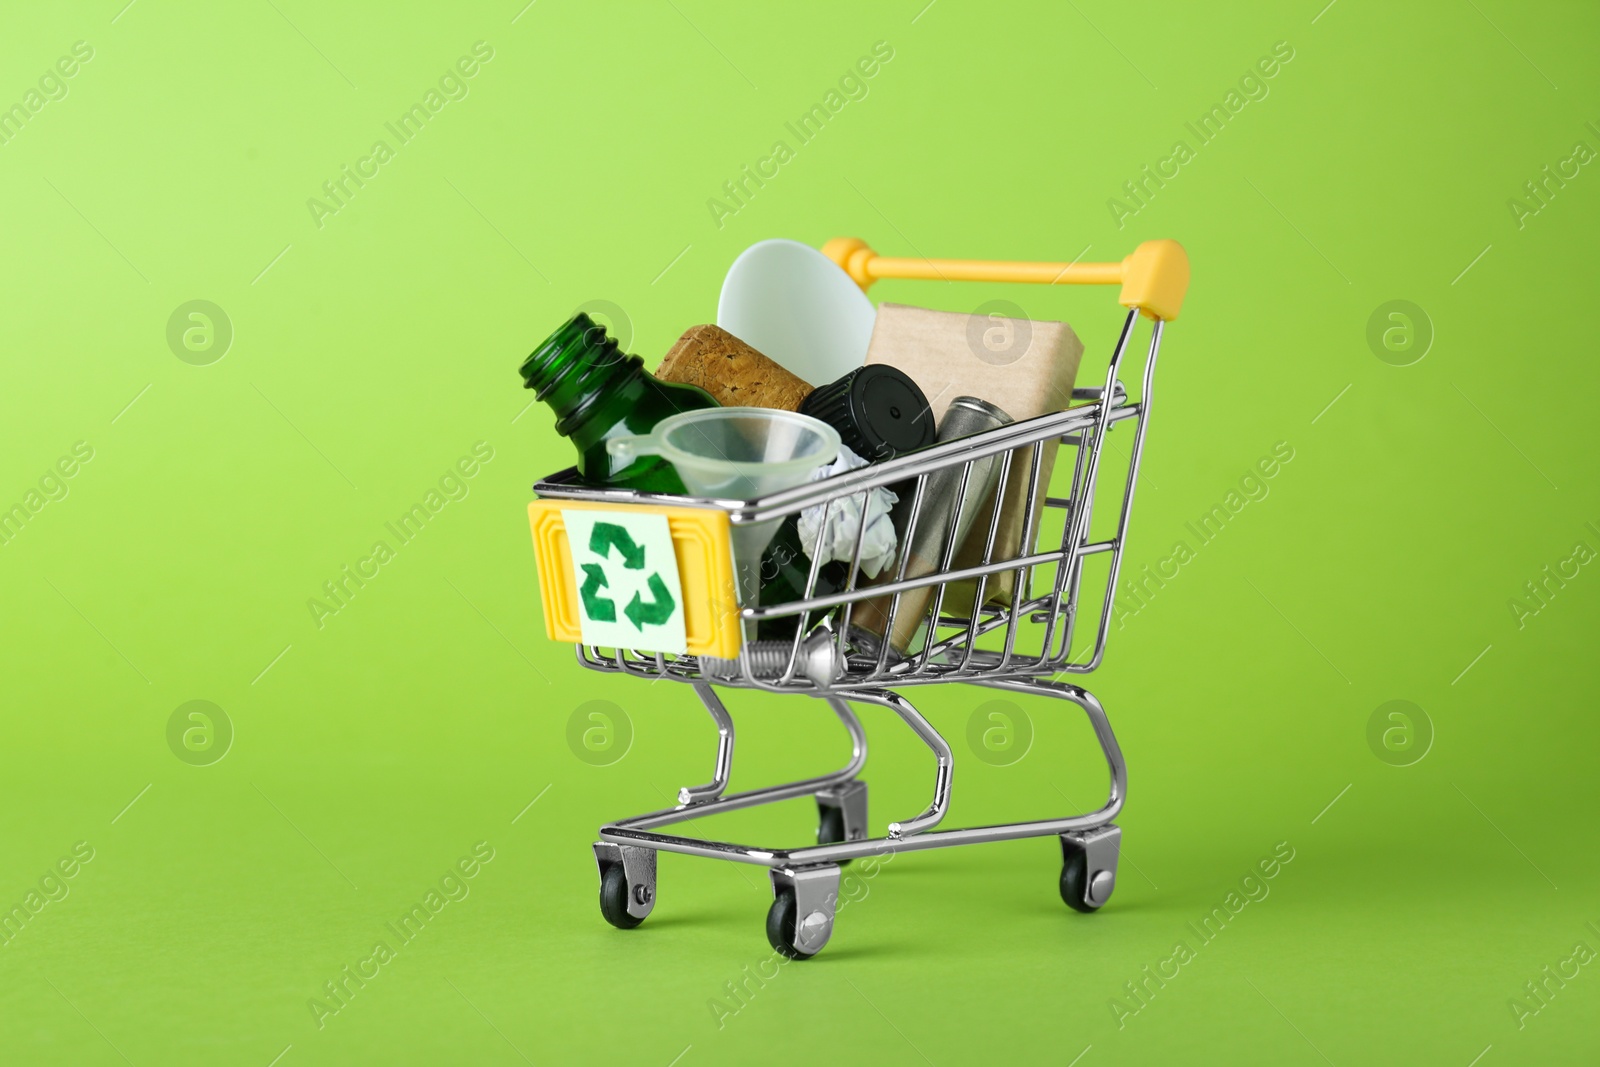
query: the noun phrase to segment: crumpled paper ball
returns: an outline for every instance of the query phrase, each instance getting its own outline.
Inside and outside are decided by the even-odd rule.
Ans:
[[[848,563],[853,556],[856,533],[860,528],[863,503],[867,510],[867,522],[862,534],[860,570],[873,579],[896,558],[897,540],[890,513],[899,497],[883,486],[864,492],[835,500],[831,507],[816,505],[802,510],[798,523],[799,540],[808,557],[815,545],[823,514],[827,510],[827,525],[821,549],[823,563],[836,560]],[[866,466],[867,462],[846,446],[840,445],[838,459],[812,473],[813,481]]]

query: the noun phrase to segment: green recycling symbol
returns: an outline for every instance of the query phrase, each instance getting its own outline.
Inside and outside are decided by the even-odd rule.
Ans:
[[[636,543],[626,528],[616,523],[598,522],[593,526],[588,548],[595,554],[609,561],[611,547],[617,547],[624,569],[643,570],[645,563],[645,547]],[[672,617],[677,602],[657,571],[649,576],[647,586],[654,600],[646,604],[637,591],[622,612],[641,633],[645,625],[661,625]],[[579,590],[586,614],[592,619],[603,622],[615,622],[617,615],[615,602],[599,593],[609,585],[603,564],[585,563],[580,566],[586,577]]]

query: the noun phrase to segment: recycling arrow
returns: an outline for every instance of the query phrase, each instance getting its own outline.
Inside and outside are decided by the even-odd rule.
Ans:
[[[613,622],[617,619],[615,603],[610,599],[599,596],[598,591],[609,586],[601,564],[581,564],[586,578],[579,590],[586,614],[595,621]],[[638,604],[639,598],[635,593],[634,604]],[[630,619],[633,605],[629,605]]]
[[[654,599],[650,604],[643,603],[641,596],[637,591],[624,610],[625,615],[641,632],[646,624],[662,625],[672,617],[676,604],[666,584],[658,573],[653,573],[648,580],[648,587]],[[612,607],[607,601],[608,609]]]
[[[591,551],[603,558],[608,558],[610,548],[615,545],[623,559],[623,564],[626,569],[640,570],[644,567],[645,548],[636,543],[626,528],[618,524],[606,522],[596,522],[592,529],[589,545]]]

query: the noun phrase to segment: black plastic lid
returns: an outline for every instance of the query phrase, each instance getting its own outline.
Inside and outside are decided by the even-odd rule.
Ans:
[[[925,395],[910,377],[888,364],[867,364],[809,394],[800,406],[800,412],[823,421],[839,431],[843,443],[868,462],[879,462],[935,443],[936,425]]]

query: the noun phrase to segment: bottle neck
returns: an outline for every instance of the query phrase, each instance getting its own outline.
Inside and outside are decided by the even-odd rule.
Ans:
[[[520,369],[526,388],[535,390],[536,398],[548,404],[557,416],[556,431],[569,437],[601,400],[631,386],[644,374],[642,359],[622,352],[615,340],[586,314],[579,313],[551,335],[525,360]]]

